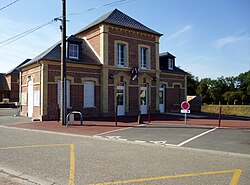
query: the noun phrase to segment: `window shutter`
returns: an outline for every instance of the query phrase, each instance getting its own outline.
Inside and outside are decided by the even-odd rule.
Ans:
[[[61,104],[60,100],[60,96],[61,86],[61,81],[58,81],[57,86],[57,103],[59,106],[60,108],[60,102]]]
[[[126,59],[127,55],[127,49],[125,44],[123,48],[124,48],[124,65],[126,68],[127,64],[127,57]]]
[[[67,80],[67,84],[66,89],[67,93],[66,94],[67,98],[66,96],[67,100],[67,102],[66,100],[67,104],[67,108],[71,107],[70,106],[70,82],[71,81]]]
[[[84,82],[84,107],[94,107],[94,82]]]

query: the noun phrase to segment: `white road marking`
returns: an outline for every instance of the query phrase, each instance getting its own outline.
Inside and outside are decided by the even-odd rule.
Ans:
[[[146,141],[136,140],[135,141],[135,142],[140,143],[146,143]]]
[[[150,143],[158,144],[163,145],[167,143],[167,141],[150,141]]]
[[[198,135],[191,138],[177,145],[178,146],[182,146],[187,143],[202,136],[211,132],[217,129],[218,128],[214,128]]]
[[[122,136],[106,136],[107,138],[112,139],[118,139]]]
[[[180,147],[178,145],[172,144],[165,144],[165,146],[169,146]]]
[[[128,128],[123,128],[109,131],[98,134],[95,135],[97,136],[101,136],[106,134],[110,134],[111,133],[125,130],[133,128],[134,127],[126,127]]]
[[[125,139],[118,138],[119,141],[127,141],[129,140]]]

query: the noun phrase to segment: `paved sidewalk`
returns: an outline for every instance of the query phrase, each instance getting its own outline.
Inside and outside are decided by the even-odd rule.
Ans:
[[[80,121],[75,121],[73,125],[65,126],[61,126],[61,123],[56,121],[47,121],[26,123],[22,123],[7,125],[13,127],[41,130],[57,132],[73,134],[86,135],[96,135],[128,128],[141,126],[144,124],[137,124],[137,117],[119,117],[117,127],[115,124],[114,118],[93,118],[88,120],[84,120],[83,126],[80,125]],[[152,115],[150,124],[148,121],[148,117],[145,115],[143,118],[145,124],[162,125],[181,125],[186,126],[184,120],[183,115],[179,116],[180,115],[164,115]],[[218,118],[214,115],[207,115],[203,114],[202,118],[187,118],[187,126],[196,126],[215,127],[219,127],[218,122],[219,124]],[[236,117],[236,118],[223,117],[221,121],[221,127],[230,128],[237,128],[250,129],[250,119],[246,118],[240,118]]]

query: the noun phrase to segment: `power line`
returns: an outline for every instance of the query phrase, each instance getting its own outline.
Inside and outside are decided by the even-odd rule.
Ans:
[[[4,6],[5,7],[0,8],[0,11],[18,2],[20,0],[16,0],[12,2]]]
[[[36,31],[48,25],[49,24],[53,23],[54,21],[61,20],[59,19],[63,16],[59,16],[48,22],[39,26],[37,26],[26,31],[16,35],[12,37],[0,42],[0,44],[5,44],[1,46],[0,47],[1,48],[19,39]],[[110,2],[99,6],[88,9],[87,10],[75,13],[72,13],[67,16],[78,15],[79,15],[93,10],[105,7],[109,7],[113,6],[127,3],[136,0],[118,0],[116,1]],[[19,1],[20,0],[17,0],[9,4],[2,8],[1,9],[5,8]]]
[[[24,32],[12,37],[1,42],[0,43],[1,44],[5,44],[1,46],[0,47],[1,48],[21,38],[38,30],[48,25],[49,24],[53,23],[55,21],[53,20],[50,21],[46,23],[35,27]]]
[[[91,8],[88,9],[80,12],[77,12],[68,14],[68,16],[77,15],[79,15],[87,12],[92,11],[96,9],[107,7],[110,7],[118,5],[127,3],[131,1],[136,1],[134,0],[119,0],[111,2],[101,5]]]

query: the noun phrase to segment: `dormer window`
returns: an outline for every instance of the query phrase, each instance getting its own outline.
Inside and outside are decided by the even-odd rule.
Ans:
[[[69,50],[68,48],[69,55],[68,55],[70,59],[79,59],[79,45],[75,44],[69,44]]]
[[[168,60],[168,68],[169,70],[173,70],[174,66],[174,60],[170,58]]]

